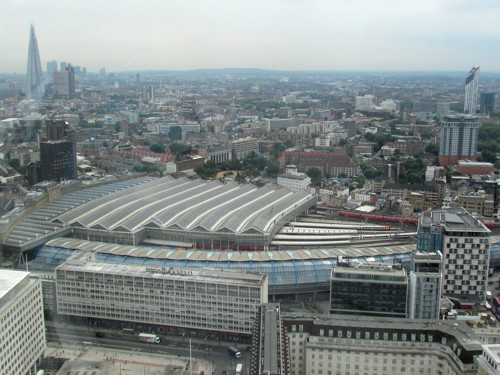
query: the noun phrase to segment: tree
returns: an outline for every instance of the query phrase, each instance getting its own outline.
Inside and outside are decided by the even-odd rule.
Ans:
[[[495,163],[497,159],[495,153],[488,150],[484,150],[481,154],[483,160],[487,162],[494,163]]]
[[[306,172],[306,173],[311,179],[313,185],[316,186],[320,186],[321,184],[321,170],[317,167],[310,167]]]
[[[439,147],[438,145],[434,143],[429,143],[425,148],[425,152],[432,155],[437,156],[439,155]]]
[[[285,148],[290,148],[294,147],[294,142],[289,138],[282,144],[285,144],[283,145],[287,147]]]
[[[176,155],[184,155],[188,154],[192,151],[192,147],[191,146],[180,143],[171,143],[169,147],[171,153],[175,154]]]
[[[265,170],[266,177],[267,176],[273,178],[278,176],[280,170],[280,166],[276,163],[272,162],[270,163],[269,163]]]
[[[150,146],[150,150],[153,152],[158,153],[163,153],[165,152],[165,148],[164,145],[160,144],[153,144]]]

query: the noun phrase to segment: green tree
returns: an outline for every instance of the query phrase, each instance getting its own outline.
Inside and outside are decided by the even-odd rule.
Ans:
[[[180,143],[173,143],[169,145],[170,152],[176,155],[185,155],[191,153],[192,149],[192,147],[191,146]]]
[[[496,162],[497,158],[495,153],[488,150],[484,150],[481,154],[483,160],[487,162],[494,163]]]
[[[429,143],[425,148],[425,152],[432,155],[437,156],[439,155],[439,147],[438,145],[434,143]]]
[[[278,176],[276,175],[278,175],[280,171],[280,166],[276,163],[272,162],[268,164],[265,170],[266,177],[267,176],[273,178]]]
[[[320,169],[317,167],[310,167],[306,172],[306,173],[311,179],[313,185],[316,186],[320,186],[321,184],[321,177],[322,173]]]
[[[150,150],[153,152],[158,153],[163,153],[165,152],[165,148],[164,145],[160,144],[153,144],[150,146]]]

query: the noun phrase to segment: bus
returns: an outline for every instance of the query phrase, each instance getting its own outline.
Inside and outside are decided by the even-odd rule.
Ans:
[[[238,359],[242,357],[240,350],[233,346],[229,346],[231,347],[228,347],[228,353]]]

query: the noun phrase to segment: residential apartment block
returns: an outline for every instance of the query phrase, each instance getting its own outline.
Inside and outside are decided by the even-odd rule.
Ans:
[[[443,275],[442,294],[469,303],[484,303],[486,297],[487,281],[487,274],[489,263],[490,242],[489,238],[490,230],[464,209],[460,208],[436,209],[424,212],[420,218],[418,226],[417,243],[417,250],[427,252],[439,251],[443,254],[442,271]]]
[[[248,138],[243,138],[236,140],[232,142],[232,158],[235,159],[242,160],[244,159],[253,152],[257,154],[259,151],[258,143],[257,139],[250,137],[246,137]]]
[[[96,261],[94,255],[78,252],[56,269],[57,308],[59,314],[135,323],[143,323],[160,326],[249,335],[252,330],[255,314],[260,304],[267,303],[268,293],[268,283],[267,276],[248,272],[207,269],[193,271],[181,269],[128,264],[115,264]]]
[[[46,346],[42,299],[42,293],[41,278],[32,278],[28,272],[5,270],[0,270],[0,374],[24,375],[33,370],[36,362],[42,355]]]

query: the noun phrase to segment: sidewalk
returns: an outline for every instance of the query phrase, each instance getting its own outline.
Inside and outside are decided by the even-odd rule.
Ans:
[[[44,356],[69,359],[77,359],[89,361],[104,361],[112,365],[109,375],[132,375],[136,374],[151,375],[178,374],[191,374],[190,370],[184,371],[189,363],[189,358],[158,354],[119,350],[90,346],[82,350],[81,345],[76,345],[66,346],[63,348],[51,345],[46,348]],[[193,374],[199,374],[203,373],[209,375],[214,371],[213,364],[206,360],[196,358],[193,362]]]

